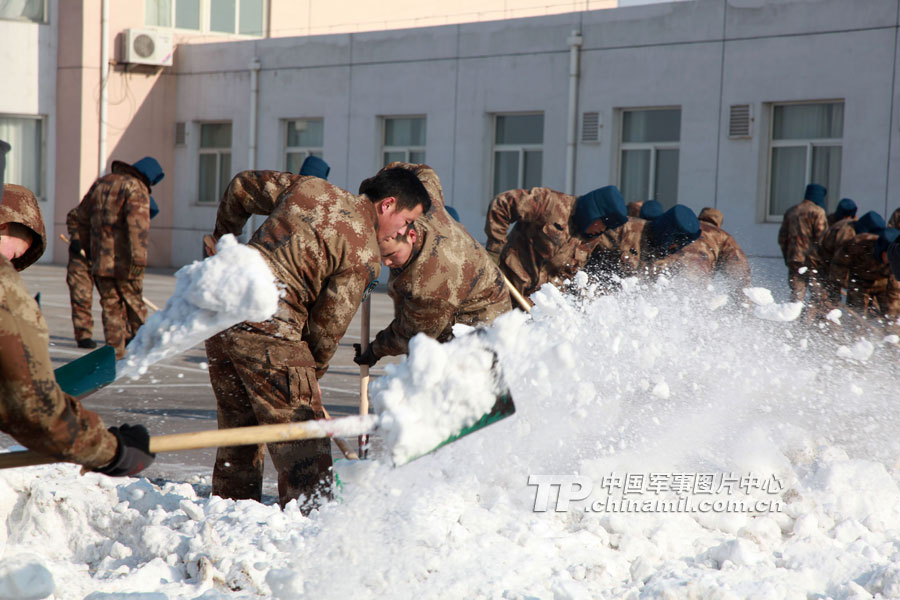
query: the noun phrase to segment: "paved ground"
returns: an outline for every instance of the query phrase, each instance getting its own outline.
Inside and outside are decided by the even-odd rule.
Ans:
[[[99,413],[107,424],[142,423],[155,435],[212,429],[216,428],[215,400],[205,366],[206,356],[201,344],[181,355],[154,365],[141,379],[117,382],[84,399],[85,406]],[[22,274],[31,292],[41,294],[41,306],[50,330],[50,354],[56,367],[89,352],[75,347],[64,265],[34,265]],[[359,413],[359,367],[352,361],[353,351],[352,344],[359,341],[360,324],[358,313],[344,337],[327,373],[321,382],[326,408],[333,417]],[[160,454],[155,464],[145,472],[147,477],[191,482],[201,489],[209,485],[215,450],[195,450]],[[144,296],[158,306],[163,307],[175,288],[174,270],[151,269],[144,278]],[[384,289],[373,292],[371,331],[373,335],[387,325],[393,317],[393,306]],[[103,335],[98,296],[94,293],[94,339],[102,343]],[[266,494],[273,494],[275,489],[274,469],[267,458],[266,475]],[[385,365],[400,359],[381,359],[372,372],[373,377],[383,374]],[[16,442],[0,433],[0,447],[8,447]],[[356,439],[347,441],[355,451]],[[379,450],[378,442],[374,440],[374,454]],[[338,449],[333,445],[335,458],[340,456]]]

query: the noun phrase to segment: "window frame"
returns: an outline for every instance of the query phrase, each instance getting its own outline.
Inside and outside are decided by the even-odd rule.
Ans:
[[[381,133],[380,142],[379,169],[394,161],[385,162],[385,154],[388,152],[403,152],[404,158],[402,162],[411,163],[410,156],[411,152],[421,152],[423,155],[423,164],[427,155],[427,114],[410,114],[408,115],[384,115],[380,116]],[[390,146],[386,144],[387,122],[396,119],[422,119],[425,126],[425,137],[424,144],[420,146],[406,145],[408,146]]]
[[[147,2],[152,0],[144,0],[144,17],[143,22],[145,27],[170,30],[181,33],[198,33],[207,35],[236,36],[243,38],[254,39],[267,38],[269,33],[267,25],[268,7],[268,2],[261,0],[262,15],[261,20],[263,31],[259,35],[240,33],[240,5],[243,0],[235,0],[235,31],[230,33],[211,29],[212,12],[211,7],[211,0],[199,0],[199,13],[200,25],[199,29],[176,27],[176,4],[179,0],[172,0],[169,17],[169,25],[162,25],[147,23]]]
[[[648,197],[640,199],[641,203],[655,198],[658,152],[662,150],[677,150],[679,154],[679,171],[676,183],[675,198],[678,203],[677,187],[680,183],[680,169],[681,119],[683,115],[683,109],[681,105],[667,105],[665,106],[639,107],[626,107],[618,108],[618,146],[616,172],[616,184],[619,189],[623,189],[622,173],[623,157],[623,152],[627,150],[650,150],[650,157],[648,179]],[[623,141],[625,130],[625,113],[638,112],[661,111],[663,110],[679,110],[679,141],[670,142],[627,142]]]
[[[313,155],[324,158],[324,125],[325,117],[298,117],[296,118],[283,118],[281,130],[282,132],[282,145],[283,149],[282,156],[282,167],[286,172],[290,172],[288,161],[288,154],[303,154],[303,160],[311,155]],[[292,146],[288,145],[288,135],[289,123],[298,121],[318,121],[322,123],[323,137],[321,146]]]
[[[233,156],[233,121],[196,121],[198,143],[197,148],[197,167],[196,172],[198,176],[198,184],[195,202],[195,205],[209,207],[218,205],[225,190],[223,189],[218,189],[222,180],[222,156],[226,151],[225,147],[218,147],[204,148],[202,145],[202,129],[204,125],[228,125],[231,129],[231,144],[227,149],[227,153],[231,159]],[[211,202],[201,200],[201,187],[204,181],[199,177],[200,163],[200,157],[204,155],[209,155],[216,154],[216,192],[214,195],[215,200]]]
[[[40,202],[48,201],[47,176],[48,148],[47,149],[48,126],[48,115],[38,114],[4,113],[0,112],[0,118],[24,120],[36,121],[40,123],[40,166],[37,177],[38,177],[41,193],[37,193],[30,185],[26,186],[35,196]],[[7,176],[4,183],[13,183]],[[10,152],[14,154],[16,150],[14,146]]]
[[[40,20],[36,20],[27,18],[12,18],[0,16],[0,21],[4,21],[26,23],[31,23],[44,25],[49,24],[49,19],[48,0],[41,0],[42,10],[42,15]]]
[[[766,172],[764,194],[764,223],[783,223],[783,214],[771,214],[772,194],[773,148],[795,148],[802,147],[806,150],[804,176],[805,185],[811,183],[813,160],[813,147],[839,147],[843,152],[843,123],[842,125],[842,138],[813,138],[782,140],[774,140],[775,114],[776,108],[785,106],[806,105],[817,105],[840,104],[846,107],[844,99],[833,99],[829,100],[820,100],[773,102],[767,103],[768,123],[768,139],[765,168]],[[840,197],[840,189],[834,191],[829,189],[828,192],[829,196]],[[843,154],[840,166],[843,170]]]
[[[489,199],[507,190],[494,191],[494,187],[496,171],[496,153],[518,151],[516,185],[518,187],[509,189],[523,189],[525,184],[524,180],[525,174],[525,152],[541,151],[541,164],[540,185],[543,185],[543,162],[544,130],[541,131],[541,142],[529,144],[498,144],[497,139],[497,117],[536,116],[540,115],[543,119],[542,124],[546,127],[545,111],[525,111],[523,112],[500,112],[491,114],[491,129],[490,172],[488,181],[489,193]]]

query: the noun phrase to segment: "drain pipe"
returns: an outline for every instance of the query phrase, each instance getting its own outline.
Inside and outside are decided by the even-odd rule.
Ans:
[[[573,30],[567,41],[570,50],[568,110],[566,161],[566,170],[565,193],[574,195],[575,183],[575,158],[577,131],[577,106],[579,71],[579,53],[584,39],[578,30]]]
[[[98,150],[98,176],[103,176],[107,157],[107,117],[109,65],[109,0],[101,0],[101,31],[100,82]]]
[[[249,66],[250,72],[250,103],[249,126],[249,141],[248,170],[256,170],[257,146],[257,113],[259,89],[259,75],[261,68],[261,63],[258,57],[254,57]],[[258,226],[257,219],[258,215],[252,215],[248,222],[249,227],[244,230],[241,237],[244,242],[248,241]]]

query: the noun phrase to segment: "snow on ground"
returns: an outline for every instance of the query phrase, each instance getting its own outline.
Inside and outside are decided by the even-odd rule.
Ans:
[[[83,475],[71,464],[0,471],[0,597],[113,599],[324,598],[863,598],[900,596],[900,492],[896,462],[900,452],[898,347],[885,339],[830,339],[795,322],[771,321],[754,314],[755,301],[740,306],[717,290],[691,290],[664,281],[651,287],[629,281],[616,296],[593,297],[591,288],[579,279],[580,294],[565,296],[549,286],[537,293],[531,318],[517,311],[501,317],[483,338],[495,349],[518,409],[515,415],[399,468],[387,460],[340,464],[341,498],[304,518],[293,503],[283,512],[274,506],[199,497],[191,485]],[[440,361],[466,360],[433,344],[417,343],[414,356],[379,385],[373,402],[401,388],[413,403],[461,372]],[[476,357],[465,367],[475,380],[485,365]],[[616,510],[628,499],[641,509]]]

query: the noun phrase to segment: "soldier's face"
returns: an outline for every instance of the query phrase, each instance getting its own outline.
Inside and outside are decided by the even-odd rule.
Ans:
[[[401,267],[407,263],[411,254],[412,244],[407,238],[401,238],[395,237],[379,242],[379,246],[381,250],[383,264],[389,268],[397,268]]]
[[[26,231],[12,230],[7,223],[0,226],[0,254],[9,260],[13,260],[20,257],[26,253],[30,247],[32,242],[32,236],[30,231]]]
[[[607,228],[605,223],[601,219],[597,219],[588,226],[585,230],[585,234],[592,237],[600,234],[604,232]]]
[[[405,234],[408,226],[414,222],[421,216],[423,211],[421,206],[417,206],[413,209],[397,209],[396,198],[390,197],[380,201],[376,207],[377,223],[377,237],[379,242],[392,238],[396,236]]]

